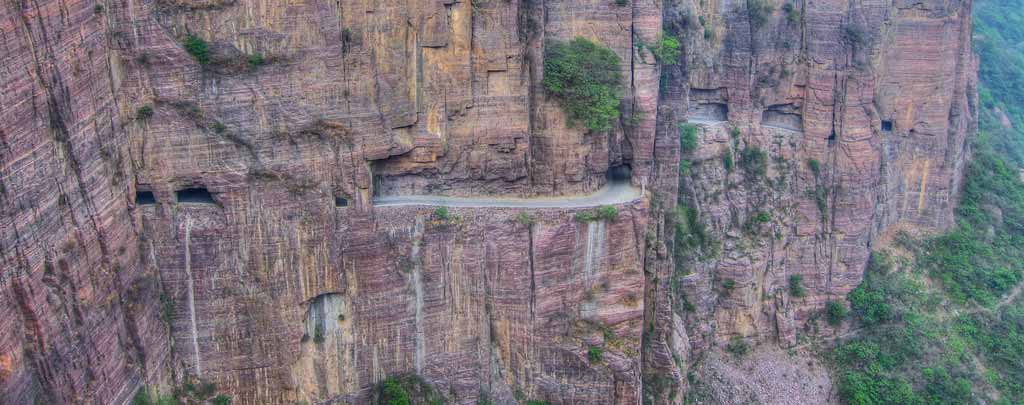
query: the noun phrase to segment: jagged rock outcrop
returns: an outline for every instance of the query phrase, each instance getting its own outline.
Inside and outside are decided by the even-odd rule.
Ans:
[[[213,382],[238,403],[365,402],[375,384],[391,374],[417,373],[455,403],[533,398],[559,403],[681,402],[689,364],[734,337],[789,346],[802,334],[830,334],[810,327],[826,300],[839,300],[859,282],[872,243],[898,226],[937,231],[949,225],[974,119],[974,65],[970,45],[970,2],[845,2],[590,0],[257,2],[253,1],[61,1],[8,2],[0,13],[0,43],[8,56],[0,64],[0,302],[0,402],[124,402],[142,385],[167,389],[190,376]],[[564,112],[542,87],[545,43],[584,36],[611,48],[621,60],[626,84],[620,118],[606,134],[568,126]],[[373,207],[374,194],[543,197],[590,193],[603,186],[612,167],[630,167],[633,184],[647,192],[642,199],[618,206],[617,220],[576,221],[580,209],[459,208],[448,218],[431,207]],[[657,63],[654,52],[663,33],[682,39],[680,59]],[[694,151],[680,151],[678,122],[701,122]],[[704,229],[701,243],[685,244],[675,224],[692,219],[689,229]],[[802,276],[805,297],[786,294],[791,275]],[[195,57],[182,44],[198,39],[208,46]]]

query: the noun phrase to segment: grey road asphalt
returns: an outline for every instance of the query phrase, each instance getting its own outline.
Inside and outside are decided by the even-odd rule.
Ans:
[[[450,197],[426,195],[386,196],[374,197],[373,205],[377,207],[412,206],[480,207],[517,208],[580,208],[627,203],[641,198],[641,190],[630,185],[628,181],[612,181],[600,190],[590,195],[578,196],[526,198],[464,197]]]

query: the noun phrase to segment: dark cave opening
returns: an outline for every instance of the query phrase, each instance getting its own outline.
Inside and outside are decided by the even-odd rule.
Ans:
[[[178,190],[176,193],[177,202],[182,203],[198,203],[215,204],[215,201],[210,192],[205,188],[185,188],[187,189]]]
[[[335,206],[338,207],[346,207],[350,204],[347,198],[340,196],[336,196],[335,199]]]
[[[606,176],[609,181],[617,182],[628,181],[631,179],[631,167],[628,165],[622,164],[624,165],[619,165],[610,167],[606,173]]]
[[[152,205],[156,204],[156,200],[154,195],[152,191],[136,191],[135,198],[135,205]]]
[[[881,127],[882,131],[889,132],[893,131],[893,122],[890,120],[882,120],[881,123]]]

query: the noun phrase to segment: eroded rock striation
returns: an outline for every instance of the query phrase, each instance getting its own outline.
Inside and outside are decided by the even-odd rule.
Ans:
[[[840,333],[815,321],[827,300],[840,301],[859,282],[870,250],[899,228],[935,232],[949,226],[975,120],[975,63],[970,46],[970,1],[844,2],[619,0],[236,1],[58,1],[7,2],[0,15],[0,240],[0,403],[122,403],[144,387],[165,392],[187,380],[207,381],[238,403],[365,403],[388,375],[417,374],[453,403],[537,399],[557,403],[679,403],[685,394],[687,369],[704,354],[734,340],[789,347],[800,337]],[[618,120],[604,133],[573,125],[542,85],[545,46],[582,36],[611,49],[620,60],[625,89]],[[374,196],[429,195],[456,197],[538,199],[592,194],[608,184],[610,173],[626,174],[642,196],[609,208],[374,206]],[[665,35],[680,39],[681,55],[660,52]],[[681,148],[681,132],[694,131],[695,144]],[[804,294],[790,293],[792,276],[799,276]]]

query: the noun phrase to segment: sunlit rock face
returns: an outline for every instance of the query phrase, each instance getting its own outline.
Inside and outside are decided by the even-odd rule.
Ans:
[[[898,229],[933,231],[949,226],[974,118],[974,63],[970,47],[970,2],[857,3],[830,1],[787,7],[775,0],[763,15],[735,1],[584,0],[259,2],[253,1],[55,2],[11,3],[0,11],[0,123],[0,403],[123,403],[141,386],[170,388],[190,376],[214,383],[237,403],[365,403],[376,383],[393,374],[418,374],[454,403],[540,399],[555,403],[681,402],[687,368],[698,355],[734,338],[787,347],[802,334],[836,333],[813,328],[813,318],[829,299],[839,300],[860,281],[869,250]],[[578,36],[602,43],[619,56],[625,83],[620,119],[604,134],[569,125],[561,107],[542,87],[544,44]],[[444,215],[431,206],[373,206],[374,196],[413,195],[537,199],[586,195],[626,178],[643,196],[616,206],[614,219],[596,215],[593,208],[452,208]],[[708,243],[679,249],[679,205],[690,208]],[[681,38],[681,54],[675,64],[658,63],[654,51],[663,33]],[[681,155],[679,122],[697,123],[697,147]],[[207,64],[200,64],[183,46],[191,35],[208,43]],[[808,294],[796,299],[785,292],[791,275],[800,275]]]

